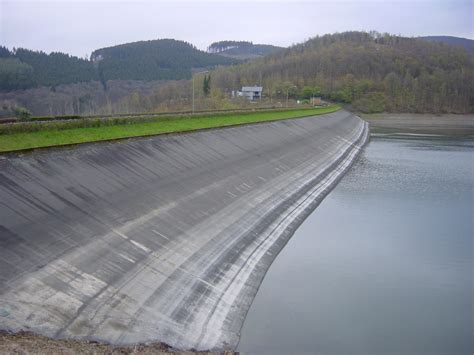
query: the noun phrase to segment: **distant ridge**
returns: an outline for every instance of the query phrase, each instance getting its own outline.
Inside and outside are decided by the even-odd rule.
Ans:
[[[432,42],[438,42],[447,44],[451,45],[455,45],[464,47],[470,54],[474,54],[474,40],[469,39],[465,38],[449,36],[422,36],[424,37],[419,37],[419,38]]]
[[[263,57],[269,54],[274,53],[283,49],[283,47],[276,46],[264,44],[254,44],[248,41],[221,41],[212,43],[207,49],[207,52],[217,54],[221,56],[238,59],[245,60]]]
[[[190,79],[192,68],[208,68],[220,65],[227,65],[237,63],[238,60],[224,57],[199,50],[194,46],[187,42],[171,39],[160,39],[156,40],[143,41],[128,43],[106,48],[99,49],[93,52],[90,59],[97,64],[102,77],[106,80],[116,79],[127,80],[169,80]]]

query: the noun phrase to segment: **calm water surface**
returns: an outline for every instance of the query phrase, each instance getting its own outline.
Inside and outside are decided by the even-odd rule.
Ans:
[[[334,190],[302,225],[271,267],[246,318],[238,351],[254,354],[473,354],[473,216],[474,140],[372,138],[360,159]]]

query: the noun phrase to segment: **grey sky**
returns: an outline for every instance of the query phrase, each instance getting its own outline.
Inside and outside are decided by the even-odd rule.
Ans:
[[[88,55],[95,49],[133,41],[163,38],[172,38],[185,40],[204,50],[213,41],[232,39],[286,46],[300,42],[315,35],[348,30],[374,30],[410,36],[431,35],[450,35],[473,39],[473,5],[471,0],[458,0],[430,1],[426,0],[366,1],[247,1],[132,1],[86,0],[80,1],[0,0],[0,43],[9,47],[22,47],[47,51],[60,51],[80,56]]]

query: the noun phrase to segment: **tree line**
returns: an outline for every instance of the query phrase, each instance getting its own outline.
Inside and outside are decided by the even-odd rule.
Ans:
[[[241,59],[243,60],[248,59],[252,59],[270,54],[278,51],[283,48],[271,45],[261,44],[253,44],[253,42],[243,41],[233,41],[227,40],[212,43],[206,50],[210,53],[217,53],[223,56],[233,58]]]
[[[208,46],[207,51],[211,53],[217,53],[231,49],[236,48],[248,47],[252,47],[253,46],[253,42],[247,41],[238,41],[227,40],[223,41],[215,42]]]

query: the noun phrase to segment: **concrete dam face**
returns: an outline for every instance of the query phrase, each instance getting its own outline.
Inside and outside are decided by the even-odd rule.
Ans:
[[[73,148],[37,151],[32,153],[0,156],[0,328],[13,331],[28,330],[56,338],[92,339],[117,344],[161,341],[178,348],[213,349],[232,348],[236,346],[243,321],[267,269],[306,216],[310,214],[351,165],[368,138],[368,125],[350,112],[342,111],[320,116],[181,134],[77,146]]]

